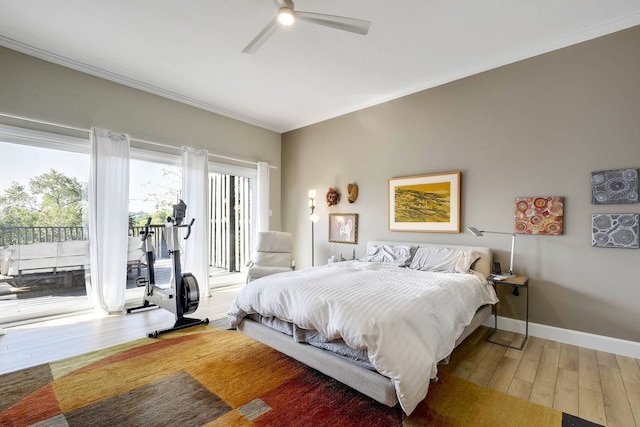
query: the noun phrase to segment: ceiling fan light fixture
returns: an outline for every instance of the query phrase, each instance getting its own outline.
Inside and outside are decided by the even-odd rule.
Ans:
[[[283,25],[284,25],[288,26],[293,24],[295,20],[294,16],[293,11],[291,8],[285,7],[283,7],[279,9],[278,16],[278,22],[279,22]]]
[[[277,15],[270,20],[267,24],[249,43],[242,51],[242,53],[254,54],[265,41],[276,31],[281,27],[293,25],[297,20],[332,28],[361,35],[367,35],[372,22],[347,17],[310,12],[296,11],[293,0],[274,0],[278,7]]]

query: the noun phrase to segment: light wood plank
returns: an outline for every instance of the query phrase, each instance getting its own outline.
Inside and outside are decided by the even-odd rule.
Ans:
[[[519,360],[522,360],[524,354],[526,349],[526,345],[522,350],[518,350],[514,348],[509,348],[504,356]],[[524,339],[524,334],[514,334],[514,337],[510,345],[513,347],[519,348],[521,346]]]
[[[529,400],[533,383],[522,380],[516,377],[514,377],[511,382],[508,390],[507,391],[508,394],[519,398],[525,400]]]
[[[505,356],[499,363],[494,372],[487,386],[492,389],[505,393],[507,392],[515,374],[519,361],[511,357]]]
[[[624,382],[625,389],[630,405],[634,418],[636,426],[640,426],[640,383],[634,383],[628,382]]]
[[[600,377],[597,360],[596,351],[580,347],[579,350],[579,383],[580,387],[588,388],[601,393],[602,391]]]
[[[490,338],[494,341],[503,345],[510,345],[514,339],[515,335],[515,333],[509,331],[505,331],[499,330]]]
[[[476,368],[478,366],[467,360],[463,360],[460,364],[459,363],[453,371],[448,371],[459,378],[468,379]]]
[[[600,364],[599,367],[602,383],[604,404],[607,426],[613,427],[616,426],[634,426],[635,422],[633,417],[620,371],[617,367]]]
[[[579,347],[573,345],[562,343],[561,346],[560,352],[559,367],[562,368],[576,371],[577,372],[579,368]]]
[[[617,362],[615,355],[615,354],[610,353],[601,351],[596,351],[597,358],[598,362],[599,365],[604,366],[614,367],[618,367]]]
[[[556,342],[546,341],[543,349],[535,379],[534,380],[531,395],[529,401],[537,403],[549,407],[553,407],[558,368],[560,348],[560,344]]]
[[[530,337],[515,374],[516,377],[526,382],[533,384],[537,370],[545,340],[535,337]]]
[[[486,353],[482,360],[478,364],[476,368],[470,376],[468,380],[482,386],[487,386],[493,374],[504,357],[507,348],[498,345],[486,343],[486,344],[491,346]]]
[[[447,373],[452,373],[463,363],[468,366],[472,365],[467,361],[471,352],[476,348],[479,342],[484,340],[488,332],[488,329],[484,327],[480,327],[471,333],[455,350],[450,356],[448,363],[439,366],[439,369]],[[469,374],[470,375],[475,366],[474,364]]]
[[[585,387],[579,386],[579,411],[578,416],[594,423],[602,425],[606,425],[606,420],[603,397],[601,392]]]
[[[617,363],[621,373],[623,381],[638,384],[640,384],[640,366],[637,364],[636,359],[620,355],[615,355]]]
[[[559,367],[558,369],[556,385],[553,404],[553,407],[559,410],[575,416],[579,416],[579,379],[578,370]]]
[[[481,361],[484,360],[485,356],[494,345],[491,344],[484,341],[480,341],[477,345],[473,347],[465,361],[464,367],[455,370],[454,373],[464,379],[469,379],[473,372]]]

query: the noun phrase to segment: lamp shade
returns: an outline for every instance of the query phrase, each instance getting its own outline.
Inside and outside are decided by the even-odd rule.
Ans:
[[[483,232],[474,227],[468,227],[468,229],[473,235],[478,236],[483,236]]]

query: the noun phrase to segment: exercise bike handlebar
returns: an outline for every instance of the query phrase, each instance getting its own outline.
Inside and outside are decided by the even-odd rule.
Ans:
[[[168,217],[167,219],[167,223],[171,223],[173,227],[180,228],[184,228],[186,227],[188,229],[187,234],[183,239],[185,240],[188,239],[191,233],[191,228],[195,221],[195,217],[194,219],[193,217],[189,224],[181,224],[181,219],[177,219],[172,217]]]
[[[152,219],[153,218],[149,217],[144,227],[144,230],[140,232],[141,238],[141,240],[144,241],[148,238],[150,234],[154,234],[154,232],[149,230]]]
[[[187,234],[184,238],[184,240],[187,240],[189,237],[191,233],[191,228],[195,221],[195,218],[192,218],[192,219],[188,225],[180,225],[177,227],[187,227],[188,229]]]

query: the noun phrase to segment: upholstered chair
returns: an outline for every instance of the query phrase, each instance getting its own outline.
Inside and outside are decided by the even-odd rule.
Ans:
[[[293,239],[291,234],[286,232],[272,231],[258,233],[253,259],[247,264],[249,268],[247,274],[247,283],[258,278],[273,274],[295,270],[295,264],[293,258]]]

